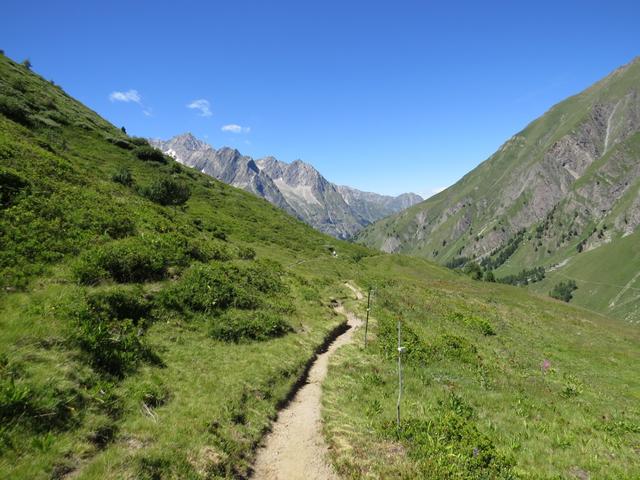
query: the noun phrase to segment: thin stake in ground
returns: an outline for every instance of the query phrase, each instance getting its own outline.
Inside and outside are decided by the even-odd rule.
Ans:
[[[367,344],[367,340],[368,326],[370,310],[371,298],[372,293],[373,289],[369,287],[367,300],[366,317],[365,323],[364,340],[364,347],[366,350]]]
[[[401,357],[402,359],[402,353],[406,350],[401,344],[401,321],[399,318],[397,324],[398,348],[398,374],[399,386],[397,404],[396,412],[397,414],[397,425],[398,431],[400,428],[400,418],[402,393],[403,387],[402,364]]]

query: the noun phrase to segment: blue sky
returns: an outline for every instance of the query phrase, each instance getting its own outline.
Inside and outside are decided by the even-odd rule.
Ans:
[[[36,70],[118,126],[125,125],[130,134],[166,138],[188,130],[217,147],[228,145],[254,157],[273,155],[286,162],[300,158],[315,165],[330,181],[391,195],[409,190],[426,195],[453,183],[495,151],[508,138],[561,99],[578,92],[640,53],[640,1],[437,2],[423,1],[299,1],[120,2],[4,0],[2,8],[3,26],[0,32],[0,48],[17,61],[30,58]]]

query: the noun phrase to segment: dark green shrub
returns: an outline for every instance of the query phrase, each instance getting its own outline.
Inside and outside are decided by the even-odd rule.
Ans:
[[[137,286],[133,288],[119,287],[114,287],[99,291],[89,293],[86,298],[89,313],[96,318],[101,318],[105,320],[114,319],[118,320],[131,319],[137,324],[149,315],[151,307],[150,302],[146,300],[143,296],[142,288]]]
[[[117,183],[119,183],[125,186],[129,187],[133,186],[133,182],[134,183],[132,174],[129,168],[125,167],[120,167],[112,176],[112,180]]]
[[[134,369],[140,361],[148,357],[147,349],[142,343],[137,334],[138,329],[131,320],[124,320],[116,322],[105,320],[101,317],[89,315],[79,318],[76,325],[75,338],[80,348],[87,354],[90,365],[99,371],[119,377]]]
[[[103,290],[89,293],[82,299],[74,298],[68,310],[72,328],[70,334],[71,338],[85,354],[88,364],[98,371],[120,378],[137,367],[142,360],[157,360],[149,349],[143,342],[140,333],[146,325],[151,307],[150,303],[144,298],[140,287],[125,288],[121,287],[113,287]]]
[[[227,311],[221,315],[212,318],[209,333],[215,339],[227,342],[237,342],[249,340],[258,341],[266,340],[284,335],[292,330],[290,324],[279,315],[273,312],[260,310],[256,311],[246,311],[233,309]]]
[[[163,164],[167,164],[167,159],[163,153],[159,150],[155,148],[148,145],[143,145],[145,146],[140,146],[135,149],[134,153],[138,159],[145,161],[151,161],[158,162]],[[135,144],[132,138],[130,141]]]
[[[119,212],[102,220],[97,226],[100,232],[105,234],[114,239],[119,239],[134,235],[136,232],[136,228],[134,220],[124,212]]]
[[[12,169],[0,167],[0,208],[6,208],[12,204],[21,192],[28,191],[29,187],[29,183],[16,172]]]
[[[251,288],[242,277],[238,268],[227,264],[214,263],[212,264],[196,264],[186,270],[179,282],[162,292],[162,301],[166,306],[179,310],[190,310],[196,312],[213,312],[233,306],[237,308],[254,308],[259,305],[258,293],[255,288]]]
[[[130,137],[129,140],[130,143],[137,146],[149,146],[149,144],[148,140],[142,137]]]
[[[565,302],[569,302],[573,297],[573,292],[578,288],[576,283],[573,279],[565,282],[561,282],[555,285],[549,293],[549,295],[553,298],[561,300]]]
[[[238,249],[238,257],[241,259],[248,260],[252,260],[255,258],[256,254],[255,250],[253,248],[246,246],[239,246]]]
[[[228,246],[222,242],[215,239],[205,241],[201,239],[190,241],[189,255],[194,259],[205,263],[212,260],[227,261],[232,259],[232,255]]]
[[[469,275],[472,279],[477,280],[482,280],[483,274],[481,267],[475,262],[469,262],[464,266],[463,271],[465,274]]]
[[[29,116],[29,109],[23,102],[15,98],[4,95],[0,95],[0,113],[4,114],[8,118],[16,122],[26,126],[32,125]]]
[[[98,283],[102,279],[111,278],[118,282],[141,282],[161,279],[166,276],[167,270],[170,266],[185,266],[190,260],[192,247],[186,238],[172,235],[158,235],[146,237],[129,237],[109,243],[83,253],[76,262],[73,269],[77,281],[81,284],[89,285]]]
[[[185,183],[175,180],[169,177],[159,177],[149,185],[140,189],[141,194],[150,200],[164,206],[175,206],[183,204],[190,198],[190,189]]]
[[[109,142],[120,148],[127,150],[132,150],[134,147],[134,145],[128,141],[124,139],[109,137],[107,139],[108,143]]]

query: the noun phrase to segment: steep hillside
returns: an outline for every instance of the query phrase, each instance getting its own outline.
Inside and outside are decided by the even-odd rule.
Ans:
[[[638,328],[510,287],[476,282],[424,260],[383,254],[323,235],[255,195],[224,184],[149,147],[145,139],[128,136],[24,66],[0,55],[0,479],[164,479],[245,478],[250,475],[257,445],[301,378],[314,354],[345,322],[332,308],[339,301],[363,314],[363,305],[352,302],[344,281],[377,288],[367,350],[352,346],[331,369],[323,413],[336,467],[346,475],[391,478],[552,478],[556,477],[635,478],[640,472]],[[395,430],[395,321],[402,317],[407,369],[402,431]]]
[[[322,232],[343,239],[349,238],[371,222],[400,211],[422,200],[417,194],[404,194],[394,197],[359,191],[350,187],[337,186],[327,180],[312,166],[298,159],[290,164],[268,157],[256,160],[240,154],[237,150],[224,147],[218,150],[186,133],[165,141],[151,139],[150,143],[186,166],[195,168],[228,184],[244,189],[264,198]]]
[[[373,252],[325,236],[263,200],[180,164],[149,146],[144,139],[127,136],[55,86],[5,57],[0,55],[0,478],[194,478],[246,476],[255,446],[315,351],[343,320],[332,313],[328,300],[341,294],[341,283],[357,260]]]
[[[403,252],[457,265],[472,261],[480,262],[498,278],[536,267],[555,268],[561,273],[569,259],[618,241],[636,231],[640,223],[640,60],[636,59],[583,92],[560,103],[506,142],[494,155],[450,188],[420,204],[371,226],[358,235],[358,242],[390,252]],[[599,292],[603,305],[608,305],[619,292]],[[632,275],[615,283],[624,285],[633,280]],[[599,307],[599,311],[608,312],[609,307]],[[586,276],[585,281],[597,280]]]

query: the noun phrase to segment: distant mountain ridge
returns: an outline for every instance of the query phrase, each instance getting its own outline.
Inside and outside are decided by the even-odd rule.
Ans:
[[[253,193],[299,218],[320,231],[342,239],[350,238],[368,224],[422,201],[419,195],[408,193],[395,197],[360,191],[350,187],[335,185],[322,176],[313,166],[300,160],[288,164],[273,157],[266,157],[256,160],[242,154],[235,149],[224,147],[217,150],[188,132],[166,140],[151,139],[150,143],[183,164],[196,169],[229,184]]]
[[[357,241],[386,251],[412,254],[455,265],[475,262],[494,272],[497,278],[519,274],[523,270],[544,267],[548,278],[529,287],[547,293],[552,284],[566,278],[576,279],[580,288],[575,295],[576,303],[631,321],[640,321],[640,174],[640,56],[580,93],[559,103],[508,140],[489,158],[451,187],[420,204],[375,223],[358,234]]]

